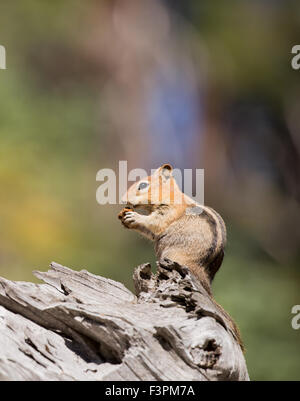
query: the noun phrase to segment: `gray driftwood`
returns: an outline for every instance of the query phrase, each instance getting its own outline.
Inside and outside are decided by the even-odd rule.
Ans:
[[[84,270],[77,272],[53,262],[49,271],[33,273],[46,284],[9,281],[0,277],[0,380],[194,380],[198,381],[217,380],[249,380],[243,354],[228,326],[225,318],[210,300],[205,291],[194,279],[186,268],[166,260],[159,263],[156,275],[152,273],[150,264],[145,264],[135,269],[134,280],[137,296],[133,294],[120,283],[90,273]]]

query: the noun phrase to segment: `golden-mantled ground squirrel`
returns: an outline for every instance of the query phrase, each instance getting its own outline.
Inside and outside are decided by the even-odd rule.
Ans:
[[[209,207],[198,204],[180,190],[172,174],[172,167],[168,164],[164,164],[155,171],[152,176],[147,177],[133,184],[122,198],[122,202],[128,206],[119,213],[119,218],[124,226],[137,231],[154,242],[157,259],[167,258],[189,268],[192,273],[197,277],[212,299],[211,283],[222,262],[224,254],[224,249],[226,242],[226,228],[223,220],[219,214]],[[234,322],[221,306],[217,304],[227,316],[241,345],[239,332]]]

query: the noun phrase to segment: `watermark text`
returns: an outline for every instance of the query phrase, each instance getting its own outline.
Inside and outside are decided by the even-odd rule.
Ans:
[[[4,46],[2,45],[0,45],[0,69],[6,69],[6,50]]]
[[[292,48],[291,53],[296,55],[292,58],[291,62],[291,65],[294,70],[299,70],[300,68],[300,45],[294,45]]]
[[[119,169],[117,172],[112,169],[106,168],[99,170],[96,175],[96,181],[101,182],[96,192],[96,199],[99,205],[128,203],[135,204],[163,204],[179,204],[190,201],[202,205],[204,204],[204,169],[186,169],[182,170],[178,169],[174,169],[168,164],[163,165],[157,169],[151,169],[150,175],[143,168],[138,168],[128,171],[127,166],[127,161],[119,161]],[[130,186],[129,190],[126,189]]]
[[[291,322],[291,325],[294,330],[296,330],[300,329],[300,305],[294,305],[292,308],[291,313],[296,315],[292,318]]]

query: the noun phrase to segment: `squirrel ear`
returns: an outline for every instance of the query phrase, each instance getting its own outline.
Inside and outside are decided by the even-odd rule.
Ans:
[[[164,174],[167,173],[167,174],[171,175],[173,168],[170,164],[163,164],[160,168]]]
[[[166,179],[170,178],[172,176],[172,172],[173,168],[170,164],[164,164],[157,170],[159,174],[159,175],[163,176]]]

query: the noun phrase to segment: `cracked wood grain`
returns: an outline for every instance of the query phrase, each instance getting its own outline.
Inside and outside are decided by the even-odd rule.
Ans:
[[[44,284],[15,282],[0,278],[0,380],[194,380],[198,381],[217,380],[249,380],[244,355],[228,324],[226,314],[219,310],[187,268],[167,260],[162,260],[157,265],[157,274],[152,274],[150,264],[139,265],[134,272],[135,295],[120,283],[90,273],[84,270],[77,272],[53,262],[48,272],[33,272]]]

